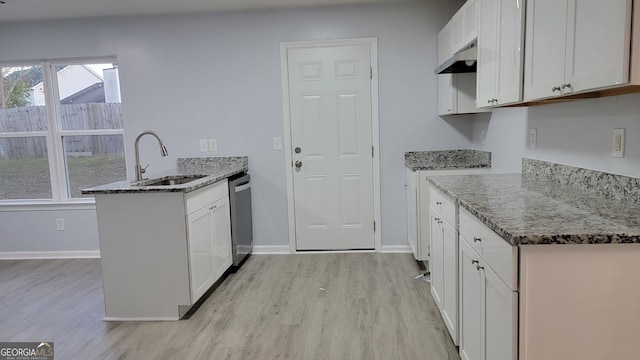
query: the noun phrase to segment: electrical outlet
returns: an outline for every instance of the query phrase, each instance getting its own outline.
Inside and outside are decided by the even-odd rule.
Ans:
[[[200,145],[200,152],[207,152],[208,150],[208,144],[206,139],[200,139],[199,143]]]
[[[276,150],[281,150],[282,148],[282,141],[281,137],[273,137],[273,149]]]
[[[533,128],[531,130],[530,128],[529,139],[529,146],[531,149],[535,149],[537,146],[537,129]]]
[[[482,130],[480,136],[481,140],[481,144],[484,145],[485,145],[486,137],[486,131],[484,130]]]
[[[613,142],[612,157],[622,158],[624,157],[625,141],[625,129],[614,129],[613,132]]]
[[[218,151],[217,144],[217,139],[213,138],[212,138],[208,140],[208,143],[209,151],[214,152]]]
[[[57,231],[64,231],[65,229],[65,225],[64,218],[56,218],[56,227]]]

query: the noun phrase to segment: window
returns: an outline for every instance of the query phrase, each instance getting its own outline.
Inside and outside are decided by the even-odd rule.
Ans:
[[[102,60],[94,62],[43,62],[39,64],[11,64],[0,67],[0,172],[0,201],[32,200],[39,199],[58,201],[78,200],[83,197],[79,189],[126,179],[123,120],[120,101],[118,70],[115,63]]]

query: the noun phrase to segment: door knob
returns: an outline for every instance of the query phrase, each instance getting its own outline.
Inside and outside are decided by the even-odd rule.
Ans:
[[[296,154],[297,154],[301,153],[301,149],[300,147],[296,147],[294,150]]]
[[[299,160],[295,162],[295,167],[299,169],[300,168],[302,167],[302,162]]]

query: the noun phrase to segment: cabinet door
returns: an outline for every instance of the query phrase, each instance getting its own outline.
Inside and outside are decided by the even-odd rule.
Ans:
[[[212,209],[213,233],[213,250],[215,270],[215,277],[216,281],[232,264],[231,243],[230,213],[229,200],[230,198],[226,197],[215,202]]]
[[[412,169],[406,169],[406,178],[407,184],[406,188],[407,210],[408,226],[407,230],[408,236],[408,242],[412,252],[416,260],[422,260],[419,255],[418,248],[418,204],[417,183],[416,178],[418,173],[411,170]]]
[[[565,83],[563,93],[583,91],[623,84],[629,81],[630,38],[631,14],[632,0],[569,0],[568,15],[566,60]]]
[[[438,115],[447,115],[452,114],[456,112],[456,96],[455,89],[453,83],[453,74],[441,74],[437,75],[438,81]]]
[[[559,89],[554,92],[553,88],[560,85],[564,80],[564,65],[566,42],[567,0],[528,0],[527,5],[525,67],[524,99],[528,101],[560,95]]]
[[[491,268],[486,266],[482,270],[484,274],[484,333],[485,355],[484,359],[489,360],[517,360],[517,338],[518,330],[516,325],[517,313],[517,292],[512,292],[509,288],[497,275]]]
[[[458,268],[458,264],[457,259],[458,249],[456,232],[452,226],[446,221],[442,221],[440,225],[442,229],[443,239],[443,286],[444,294],[442,316],[453,340],[454,344],[458,345]]]
[[[431,278],[431,292],[438,308],[442,312],[444,305],[443,303],[444,299],[444,254],[443,233],[443,229],[441,225],[442,221],[440,215],[431,208],[430,210],[431,226],[431,253],[429,267]]]
[[[482,337],[483,329],[482,309],[483,285],[484,281],[482,273],[477,269],[479,257],[471,247],[467,243],[464,238],[460,237],[459,245],[460,245],[459,257],[460,265],[460,328],[459,351],[462,360],[494,360],[481,358],[483,346],[483,341]]]
[[[524,21],[525,7],[524,0],[499,0],[498,17],[499,28],[498,33],[498,48],[495,85],[495,92],[498,105],[510,104],[522,101],[523,48],[522,50],[524,35]]]
[[[478,37],[478,16],[479,0],[468,0],[465,4],[465,10],[463,14],[463,26],[464,32],[462,40],[462,47],[466,46]]]
[[[444,62],[448,59],[453,55],[452,42],[451,23],[448,23],[438,34],[438,66]]]
[[[477,52],[478,50],[477,79],[476,96],[478,107],[492,107],[495,91],[495,81],[497,77],[498,29],[498,8],[499,0],[480,0],[479,14],[478,41]]]
[[[212,230],[213,226],[212,221],[211,212],[208,205],[188,215],[187,214],[189,254],[189,265],[191,296],[192,303],[195,303],[209,288],[217,279],[214,262],[212,238]]]

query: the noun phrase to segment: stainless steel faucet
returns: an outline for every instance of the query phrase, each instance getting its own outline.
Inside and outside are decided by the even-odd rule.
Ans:
[[[139,141],[141,137],[148,134],[154,136],[158,141],[160,146],[161,152],[161,156],[167,156],[168,154],[167,150],[158,134],[151,130],[147,130],[142,132],[136,137],[135,142],[135,163],[136,181],[143,180],[142,176],[145,172],[148,165],[143,168],[140,163],[139,146]]]

